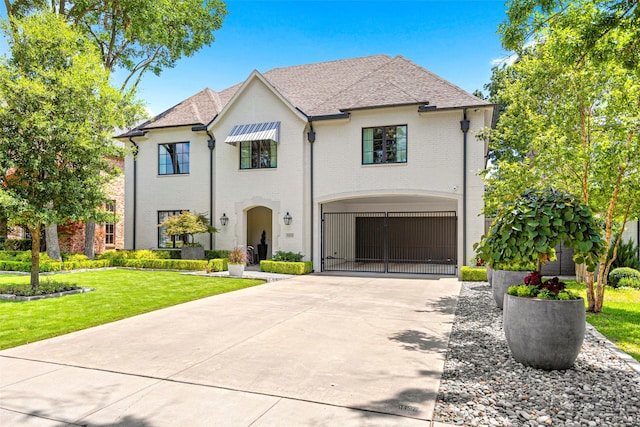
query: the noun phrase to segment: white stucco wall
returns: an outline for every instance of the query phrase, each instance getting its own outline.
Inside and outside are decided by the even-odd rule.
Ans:
[[[255,226],[247,223],[247,211],[258,206],[263,206],[272,210],[271,233],[267,233],[268,254],[272,254],[278,250],[309,253],[308,225],[305,221],[308,209],[304,201],[308,199],[308,157],[305,153],[306,148],[303,140],[306,120],[276,95],[258,78],[251,80],[230,107],[214,123],[211,128],[217,140],[215,162],[216,218],[224,213],[230,218],[229,223],[217,236],[217,248],[226,249],[239,245],[257,244]],[[224,140],[235,125],[269,122],[280,121],[280,142],[277,148],[277,168],[240,170],[240,143],[235,145],[225,144]],[[288,211],[293,218],[292,225],[285,226],[282,219]]]
[[[203,132],[192,132],[190,126],[178,128],[158,129],[148,132],[146,137],[133,137],[139,148],[137,166],[136,245],[136,249],[149,249],[158,247],[158,230],[157,225],[158,211],[179,210],[188,210],[195,213],[209,213],[209,150],[207,144],[207,135]],[[180,175],[159,175],[158,145],[164,143],[177,143],[180,142],[190,142],[190,173]],[[125,160],[125,195],[126,201],[125,248],[133,248],[133,156],[128,156]],[[202,243],[207,249],[209,242],[208,233],[195,236],[197,242]],[[131,148],[131,143],[127,140],[127,146]]]

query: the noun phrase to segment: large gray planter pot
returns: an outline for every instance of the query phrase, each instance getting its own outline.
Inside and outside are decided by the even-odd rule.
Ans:
[[[528,272],[521,271],[501,270],[493,270],[491,285],[494,299],[498,308],[502,309],[504,296],[507,292],[510,286],[523,283],[524,278],[528,275]]]
[[[237,277],[235,278],[243,277],[244,272],[245,268],[245,263],[239,264],[233,264],[229,263],[228,266],[228,272],[230,277]]]
[[[504,330],[508,346],[515,360],[523,364],[537,369],[550,370],[560,370],[567,369],[573,366],[581,349],[585,333],[585,308],[583,299],[565,301],[561,300],[546,300],[505,295],[503,316]]]
[[[204,260],[205,256],[204,247],[200,246],[194,247],[185,247],[181,248],[181,258],[185,260]]]

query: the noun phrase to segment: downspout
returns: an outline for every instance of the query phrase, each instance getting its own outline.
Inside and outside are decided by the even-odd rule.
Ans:
[[[463,119],[460,123],[460,127],[463,134],[463,234],[462,238],[463,242],[463,258],[461,266],[466,265],[466,260],[467,258],[466,253],[467,231],[467,136],[470,126],[470,122],[467,117],[467,108],[463,108]]]
[[[206,133],[209,137],[208,143],[208,147],[210,151],[210,157],[209,161],[210,175],[209,179],[210,189],[210,210],[210,226],[213,227],[214,219],[213,220],[214,210],[213,204],[214,196],[213,173],[213,151],[215,147],[215,139],[213,135],[212,135],[207,128]],[[213,243],[213,233],[209,233],[209,242],[210,250],[214,250]]]
[[[316,137],[312,122],[314,117],[309,117],[309,123],[310,129],[307,135],[308,140],[310,144],[310,223],[311,225],[310,242],[311,251],[310,258],[313,263],[314,257],[314,234],[315,230],[314,223],[314,155],[314,144]]]
[[[213,173],[213,151],[215,147],[215,138],[210,132],[207,125],[200,125],[196,126],[193,126],[191,130],[194,131],[205,131],[209,138],[207,142],[208,142],[208,147],[210,151],[209,168],[209,181],[210,191],[209,198],[210,226],[213,227],[214,223],[213,214],[214,216],[214,208],[213,204],[214,196]],[[213,250],[213,234],[209,232],[209,242],[210,250]]]
[[[136,250],[136,223],[137,215],[136,217],[137,205],[137,157],[139,149],[138,145],[133,141],[133,136],[129,136],[129,140],[134,147],[133,168],[133,237],[132,242],[133,250]]]

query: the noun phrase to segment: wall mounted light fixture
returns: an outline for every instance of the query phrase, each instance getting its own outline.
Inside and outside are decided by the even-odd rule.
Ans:
[[[290,225],[292,221],[292,217],[288,211],[283,218],[283,220],[285,225]]]
[[[226,213],[222,213],[224,214],[220,217],[220,222],[222,226],[226,226],[228,223],[229,219],[226,215]]]

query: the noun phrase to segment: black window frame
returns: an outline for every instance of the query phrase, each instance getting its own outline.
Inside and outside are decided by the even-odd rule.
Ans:
[[[266,139],[262,140],[256,140],[240,141],[240,148],[239,169],[244,170],[276,169],[278,161],[278,142],[271,139]],[[243,161],[246,157],[243,156],[244,148],[244,144],[251,144],[251,152],[248,158],[252,165],[247,167],[243,166]],[[268,143],[268,166],[263,166],[263,158],[260,154],[265,147],[261,146]],[[254,153],[256,143],[261,145],[259,153]],[[255,163],[259,166],[254,166],[254,161],[257,160]],[[274,162],[274,156],[275,158],[275,165],[271,166]]]
[[[375,126],[363,127],[361,133],[361,165],[379,165],[400,164],[404,164],[408,162],[408,124],[398,124],[396,125]],[[376,140],[375,135],[372,135],[371,143],[372,145],[371,153],[372,157],[372,162],[365,161],[365,131],[370,130],[375,131],[380,128],[382,137],[382,157],[381,161],[376,161],[376,152],[375,148]],[[388,161],[388,154],[391,148],[386,145],[389,143],[387,129],[395,128],[393,143],[395,143],[396,160],[392,161]],[[403,150],[398,150],[398,128],[404,128],[404,160],[397,160],[398,156],[397,154]]]
[[[174,249],[183,247],[187,242],[188,235],[179,236],[167,235],[169,237],[165,240],[172,244],[169,246],[161,246],[161,238],[163,235],[163,227],[158,226],[165,220],[170,217],[175,215],[179,215],[183,212],[189,210],[161,210],[157,211],[157,221],[158,227],[157,244],[159,249]],[[170,214],[165,218],[161,220],[161,214]],[[177,245],[176,242],[182,242],[182,245]]]
[[[190,141],[184,141],[182,142],[162,143],[158,144],[158,174],[163,176],[174,175],[186,175],[190,173]],[[163,163],[162,160],[165,156],[171,159],[171,172],[163,171],[163,165],[168,165],[168,162]],[[178,152],[178,146],[186,146],[187,148],[186,153],[184,151]],[[169,155],[163,155],[162,150],[163,146]],[[180,160],[186,154],[186,161]],[[168,147],[174,147],[171,149]],[[173,155],[171,152],[173,149]]]

